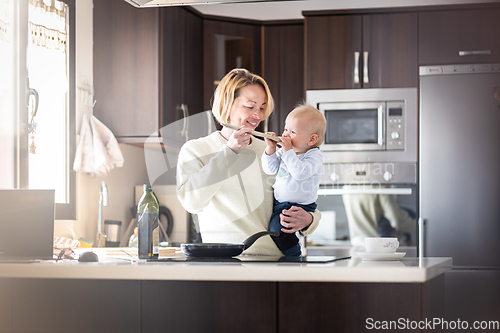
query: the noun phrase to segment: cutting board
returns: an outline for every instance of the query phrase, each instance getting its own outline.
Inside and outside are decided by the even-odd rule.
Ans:
[[[99,257],[104,255],[117,257],[115,256],[138,257],[138,249],[131,247],[105,247],[103,248],[84,248],[74,249],[77,254],[83,252],[90,251],[95,252]],[[181,248],[171,247],[160,247],[159,252],[159,257],[168,257],[175,256],[177,251],[181,251]]]

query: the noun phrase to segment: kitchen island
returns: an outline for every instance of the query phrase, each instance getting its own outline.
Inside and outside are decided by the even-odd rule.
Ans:
[[[97,263],[82,263],[71,261],[24,263],[0,263],[0,332],[248,332],[365,332],[368,321],[396,321],[401,318],[412,321],[418,321],[442,316],[444,309],[444,272],[452,267],[452,258],[404,258],[398,261],[363,261],[358,257],[326,263],[248,262],[248,256],[242,256],[240,262],[154,262],[129,258],[103,258]]]

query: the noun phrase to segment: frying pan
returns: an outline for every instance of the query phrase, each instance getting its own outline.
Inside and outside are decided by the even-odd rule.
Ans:
[[[181,249],[186,256],[203,257],[232,257],[240,255],[243,251],[250,247],[257,239],[263,236],[269,235],[274,236],[279,236],[279,232],[267,231],[263,231],[252,235],[246,239],[243,243],[239,244],[215,243],[185,243],[181,244]]]

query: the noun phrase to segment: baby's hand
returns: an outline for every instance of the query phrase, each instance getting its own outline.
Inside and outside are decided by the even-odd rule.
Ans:
[[[277,142],[267,138],[265,138],[265,141],[267,146],[265,151],[266,155],[271,155],[275,153],[276,151]],[[277,135],[273,132],[268,132],[265,134],[273,135],[271,136],[275,136]]]
[[[292,142],[291,143],[291,138],[287,136],[282,136],[281,139],[281,144],[283,152],[285,152],[291,149],[293,149]]]

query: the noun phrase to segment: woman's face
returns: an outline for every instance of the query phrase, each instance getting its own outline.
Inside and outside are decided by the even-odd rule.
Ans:
[[[232,124],[237,126],[250,128],[254,130],[263,118],[266,94],[263,88],[259,85],[250,85],[241,89],[238,97],[234,101],[231,107],[229,121]]]

